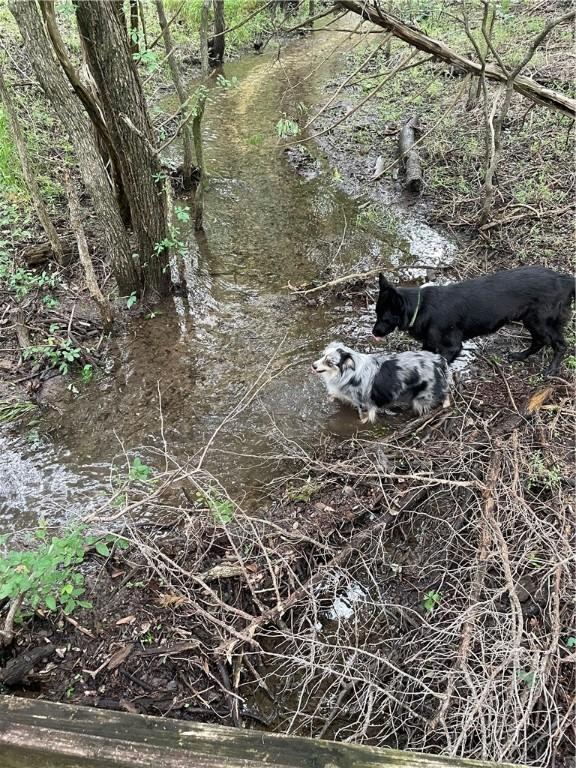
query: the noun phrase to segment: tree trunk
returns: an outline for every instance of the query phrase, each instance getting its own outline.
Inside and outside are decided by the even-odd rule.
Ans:
[[[132,54],[139,54],[139,41],[138,20],[139,16],[138,11],[138,0],[130,0],[130,28],[129,32],[130,48]]]
[[[196,156],[196,162],[200,176],[195,195],[195,230],[203,230],[203,213],[204,195],[206,183],[206,172],[204,167],[202,134],[201,125],[208,91],[204,83],[200,88],[192,126]],[[208,20],[210,0],[203,0],[200,27],[200,46],[203,80],[206,81],[209,71],[208,40]]]
[[[486,127],[487,136],[486,141],[486,154],[483,204],[479,222],[481,226],[486,224],[490,218],[494,197],[494,179],[502,151],[502,128],[505,122],[511,103],[513,92],[513,79],[510,79],[504,91],[504,98],[502,107],[499,114],[496,113],[502,87],[494,98],[493,109],[488,119]]]
[[[214,20],[213,37],[211,41],[211,63],[217,65],[221,65],[224,59],[225,45],[225,31],[224,0],[213,0],[214,16]]]
[[[203,78],[207,78],[209,71],[209,60],[208,37],[208,24],[210,4],[210,0],[202,0],[201,16],[200,21],[199,38],[201,61],[201,69]]]
[[[111,172],[123,222],[130,224],[130,209],[123,186],[119,168],[119,164],[103,115],[95,83],[83,83],[70,58],[56,21],[55,6],[54,0],[40,0],[40,7],[45,23],[47,32],[53,47],[55,54],[74,90],[82,102],[94,127],[96,142],[105,166],[110,162],[112,167]],[[85,50],[82,44],[82,51],[85,59]]]
[[[99,308],[104,330],[109,331],[113,327],[114,315],[111,304],[104,296],[99,286],[90,254],[82,219],[80,203],[74,184],[66,171],[64,178],[64,184],[68,199],[71,227],[76,237],[80,261],[83,269],[87,287],[91,296]]]
[[[112,0],[100,0],[100,2],[79,2],[76,6],[77,22],[86,47],[89,65],[100,93],[107,126],[119,160],[122,179],[130,204],[133,228],[138,242],[138,252],[145,288],[162,294],[167,293],[170,281],[168,243],[168,227],[160,161],[155,148],[152,128],[149,119],[143,92],[134,61],[131,57],[126,32]]]
[[[53,252],[60,264],[64,263],[64,252],[56,230],[51,220],[41,195],[40,190],[31,166],[25,137],[21,129],[16,109],[8,87],[4,79],[0,62],[0,98],[3,104],[10,123],[12,133],[21,163],[24,178],[39,220],[50,243]]]
[[[148,38],[146,24],[145,11],[144,4],[142,0],[138,0],[138,4],[140,17],[140,21],[142,29],[142,34],[144,45],[144,49],[147,50],[148,48]]]
[[[308,7],[308,15],[310,19],[315,15],[315,0],[309,0]],[[309,26],[312,31],[313,28],[313,24],[315,23],[311,20],[309,22]]]
[[[169,25],[167,21],[162,0],[156,0],[157,13],[163,37],[165,49],[174,85],[179,99],[183,124],[182,130],[183,152],[183,168],[182,181],[184,190],[189,190],[193,188],[193,173],[194,169],[193,156],[193,132],[188,117],[190,111],[188,105],[188,97],[182,82],[175,58],[173,43]]]
[[[192,125],[197,166],[200,177],[195,194],[194,203],[195,207],[194,212],[194,221],[196,230],[203,230],[203,212],[204,194],[206,182],[206,176],[204,164],[202,130],[201,125],[205,107],[206,95],[203,91],[199,96],[196,106]]]
[[[17,22],[24,41],[28,56],[40,83],[75,148],[83,181],[91,197],[95,212],[101,223],[106,250],[110,255],[113,270],[120,292],[127,295],[139,288],[139,276],[132,256],[128,236],[121,219],[119,208],[94,139],[90,122],[76,97],[70,90],[68,83],[53,57],[51,47],[47,38],[35,3],[10,0],[9,8]]]

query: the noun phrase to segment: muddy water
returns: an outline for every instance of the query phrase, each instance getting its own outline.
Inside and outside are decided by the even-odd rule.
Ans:
[[[264,483],[274,477],[277,466],[263,459],[277,452],[276,436],[311,444],[323,433],[350,434],[358,424],[348,409],[327,403],[319,382],[309,372],[309,363],[328,340],[340,339],[368,351],[374,309],[359,310],[340,300],[314,307],[291,295],[286,286],[397,262],[398,246],[418,254],[419,236],[411,237],[408,219],[402,232],[362,223],[357,202],[343,191],[329,162],[318,154],[303,172],[296,169],[276,140],[275,126],[283,111],[290,117],[322,102],[328,80],[345,65],[344,54],[321,63],[333,42],[327,34],[314,47],[309,40],[298,40],[283,48],[279,60],[275,51],[227,65],[223,75],[238,82],[231,88],[213,86],[205,117],[206,160],[211,182],[205,198],[205,235],[197,237],[182,224],[186,253],[174,266],[182,289],[158,309],[155,317],[142,317],[112,344],[109,369],[62,405],[60,413],[52,410],[40,420],[41,445],[29,444],[26,435],[0,437],[0,468],[3,494],[0,528],[17,529],[33,523],[41,514],[54,519],[87,512],[111,494],[111,462],[123,462],[124,451],[143,454],[146,446],[163,446],[162,432],[171,452],[181,459],[195,455],[264,371],[275,376],[250,404],[222,428],[207,459],[207,466],[236,497],[256,499]],[[442,251],[447,244],[436,236],[435,246]]]

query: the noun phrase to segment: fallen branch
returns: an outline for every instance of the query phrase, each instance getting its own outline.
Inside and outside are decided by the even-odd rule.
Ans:
[[[466,77],[463,81],[461,86],[452,102],[444,112],[440,116],[436,122],[432,125],[430,129],[420,136],[420,138],[413,143],[410,149],[413,151],[416,146],[420,144],[423,140],[435,130],[439,124],[445,120],[447,114],[449,114],[456,106],[469,82],[469,77]],[[369,181],[374,181],[379,179],[396,165],[400,161],[404,159],[402,153],[398,158],[391,163],[379,173],[371,177]]]
[[[417,49],[433,54],[439,59],[458,69],[466,71],[475,76],[483,74],[488,79],[506,83],[508,79],[507,74],[493,65],[486,65],[485,67],[461,55],[447,46],[442,42],[429,37],[420,31],[406,24],[396,17],[376,6],[354,0],[337,0],[336,6],[344,8],[385,29],[392,31],[394,35]],[[576,100],[563,94],[540,85],[530,78],[518,75],[513,82],[514,90],[533,101],[566,114],[572,118],[576,118]],[[563,22],[573,18],[576,12],[572,12],[563,17]]]
[[[0,647],[9,645],[12,641],[14,636],[13,626],[16,614],[20,608],[24,599],[24,595],[22,594],[10,601],[10,606],[5,620],[3,629],[0,632]]]
[[[379,267],[365,272],[351,273],[327,282],[312,288],[302,290],[288,283],[287,287],[294,293],[300,295],[305,295],[317,292],[334,286],[353,281],[370,277],[377,274],[383,270]]]
[[[46,644],[24,652],[8,662],[5,668],[0,671],[0,679],[5,686],[12,686],[18,683],[32,670],[35,665],[43,659],[52,655],[56,649],[52,644]]]
[[[574,204],[572,203],[561,208],[557,208],[546,211],[530,211],[526,213],[518,214],[505,218],[493,221],[483,225],[479,229],[480,232],[484,232],[499,226],[503,226],[513,222],[529,218],[535,217],[539,219],[542,218],[560,215],[574,209]]]

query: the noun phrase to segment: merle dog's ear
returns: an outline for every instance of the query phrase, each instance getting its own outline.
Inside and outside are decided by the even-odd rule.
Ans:
[[[347,355],[344,359],[342,364],[343,368],[346,368],[350,369],[355,370],[355,363],[353,358],[351,355]]]

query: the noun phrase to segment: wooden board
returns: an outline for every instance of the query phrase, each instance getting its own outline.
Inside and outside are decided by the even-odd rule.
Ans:
[[[269,766],[276,768],[471,768],[496,764],[309,739],[186,721],[146,716],[0,695],[0,768],[130,768],[258,768]]]

